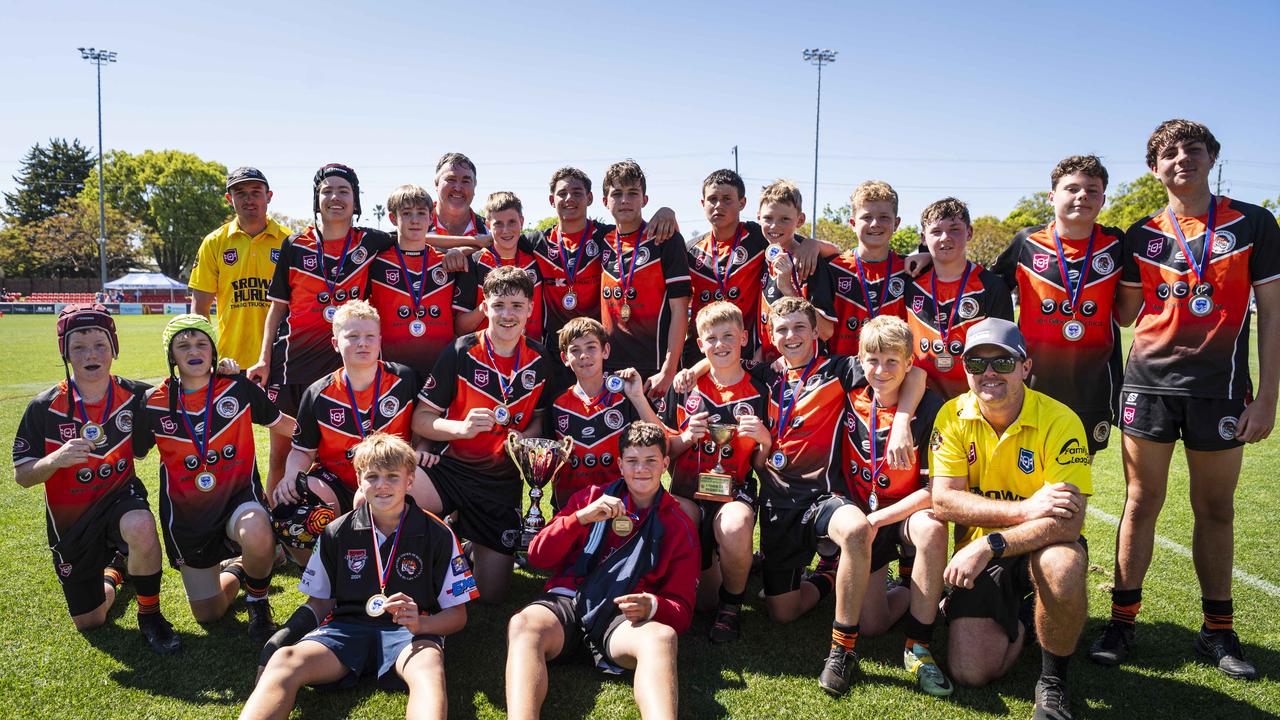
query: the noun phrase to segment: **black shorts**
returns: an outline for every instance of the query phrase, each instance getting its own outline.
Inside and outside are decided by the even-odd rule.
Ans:
[[[902,538],[905,527],[906,520],[901,520],[890,525],[878,528],[877,532],[872,545],[870,570],[874,573],[900,557],[899,548],[907,544]]]
[[[761,507],[760,515],[761,550],[764,556],[762,566],[762,578],[766,596],[779,595],[799,589],[804,570],[808,567],[819,547],[819,541],[827,538],[829,523],[835,512],[845,505],[852,505],[853,501],[842,495],[823,495],[808,507],[788,508]]]
[[[262,503],[253,487],[246,487],[232,496],[218,515],[208,514],[203,519],[205,526],[198,528],[184,527],[172,528],[172,512],[168,498],[160,496],[160,519],[165,548],[171,567],[177,569],[184,565],[193,568],[210,568],[224,560],[242,554],[239,545],[227,536],[227,525],[231,515],[245,503]]]
[[[593,661],[592,654],[585,640],[585,634],[578,622],[575,610],[575,597],[571,596],[545,592],[530,602],[528,606],[537,605],[545,607],[551,611],[560,623],[564,638],[561,652],[551,661],[559,663],[584,660]],[[616,629],[627,621],[624,615],[619,613],[610,623],[604,634],[603,660],[615,666],[619,665],[608,653],[607,648],[611,636]]]
[[[127,554],[129,550],[120,533],[120,521],[125,514],[134,510],[150,511],[145,486],[135,478],[118,490],[92,517],[84,518],[77,522],[73,534],[68,534],[51,546],[54,568],[60,581],[70,615],[77,616],[90,612],[100,606],[105,600],[103,572],[116,551]]]
[[[268,397],[282,413],[296,418],[303,393],[307,390],[310,384],[291,384],[271,383],[265,388]]]
[[[701,512],[699,526],[699,532],[701,551],[701,567],[704,571],[710,568],[718,547],[714,530],[714,521],[720,509],[728,503],[692,499]],[[749,492],[746,487],[735,489],[733,499],[730,503],[742,503],[751,508],[754,514],[756,510],[756,500]]]
[[[1121,426],[1124,433],[1159,443],[1173,443],[1182,438],[1186,449],[1197,451],[1219,451],[1240,447],[1244,443],[1234,438],[1239,418],[1248,403],[1243,399],[1200,398],[1124,391],[1121,396]]]
[[[435,465],[425,471],[442,500],[444,516],[458,511],[458,517],[453,527],[457,535],[501,554],[514,555],[518,549],[523,523],[521,512],[521,485],[518,476],[509,480],[483,478],[474,471],[455,459],[445,456]]]
[[[995,621],[1005,632],[1011,643],[1017,640],[1019,626],[1023,621],[1023,610],[1034,594],[1034,586],[1030,574],[1029,565],[1030,553],[1019,556],[992,560],[976,579],[972,589],[954,588],[943,604],[943,611],[948,621],[960,618],[989,618]],[[1088,550],[1085,538],[1081,537],[1077,540],[1087,554]],[[973,542],[986,542],[982,537]]]
[[[1094,455],[1108,446],[1114,419],[1114,413],[1109,410],[1089,411],[1076,413],[1084,427],[1088,442],[1089,454]]]

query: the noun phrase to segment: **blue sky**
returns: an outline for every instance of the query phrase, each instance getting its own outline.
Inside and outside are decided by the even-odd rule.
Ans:
[[[915,223],[922,206],[951,193],[970,203],[975,214],[1006,215],[1018,198],[1044,188],[1053,163],[1065,155],[1090,152],[1102,155],[1116,184],[1142,174],[1145,139],[1161,120],[1182,115],[1208,123],[1223,144],[1224,184],[1233,196],[1255,202],[1280,195],[1280,65],[1274,58],[1280,3],[1268,2],[758,3],[332,3],[19,3],[1,0],[0,55],[9,79],[0,144],[0,189],[11,190],[18,161],[34,142],[72,136],[96,146],[94,68],[79,58],[78,45],[117,50],[120,61],[104,69],[105,144],[109,149],[183,149],[232,167],[251,163],[266,172],[276,193],[273,209],[301,218],[310,212],[310,176],[323,162],[346,162],[360,172],[365,213],[403,181],[430,185],[435,159],[449,149],[468,153],[479,165],[478,197],[505,188],[523,197],[528,220],[548,216],[546,180],[559,165],[578,164],[598,182],[608,162],[630,156],[645,166],[652,208],[672,206],[686,231],[707,228],[698,205],[701,178],[733,162],[731,147],[737,144],[753,217],[759,187],[779,176],[796,180],[811,204],[816,70],[800,58],[806,46],[838,49],[838,61],[824,70],[819,204],[842,205],[858,180],[883,178],[899,189],[904,224]],[[592,214],[606,215],[598,199]]]

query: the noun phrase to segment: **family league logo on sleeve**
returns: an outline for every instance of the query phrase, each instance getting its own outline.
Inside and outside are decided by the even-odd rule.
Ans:
[[[839,278],[837,284],[839,293],[849,293],[852,288],[852,278],[845,276]]]
[[[912,308],[913,312],[918,314],[923,311],[924,303],[924,298],[920,296],[913,297]]]
[[[477,386],[486,386],[489,381],[489,370],[477,368],[474,371],[473,377],[474,381]]]
[[[1060,448],[1056,460],[1057,465],[1089,464],[1090,460],[1087,446],[1083,445],[1078,438],[1071,438]]]
[[[1019,469],[1025,474],[1032,474],[1035,468],[1034,451],[1024,448],[1020,448],[1019,452],[1018,465]]]
[[[386,283],[391,284],[398,284],[400,281],[400,271],[397,269],[387,269],[385,272]]]
[[[347,551],[346,556],[346,563],[350,571],[355,575],[359,575],[365,566],[367,561],[367,551],[363,549],[352,549]]]
[[[317,269],[317,261],[315,256],[310,254],[303,257],[302,262],[304,270],[313,271]]]
[[[557,419],[557,426],[561,433],[567,432],[569,427],[570,419],[567,414],[560,414]]]
[[[1163,249],[1164,242],[1164,238],[1157,238],[1149,241],[1147,246],[1146,253],[1147,257],[1154,258],[1160,255]]]
[[[65,423],[63,424],[59,424],[58,429],[60,439],[64,442],[70,441],[76,437],[76,432],[74,423]]]

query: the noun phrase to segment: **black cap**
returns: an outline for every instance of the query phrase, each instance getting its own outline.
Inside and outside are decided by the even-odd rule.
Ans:
[[[237,168],[230,173],[227,177],[226,184],[226,190],[229,192],[236,185],[245,182],[261,182],[269,188],[269,184],[266,177],[261,171],[256,168],[246,166]]]

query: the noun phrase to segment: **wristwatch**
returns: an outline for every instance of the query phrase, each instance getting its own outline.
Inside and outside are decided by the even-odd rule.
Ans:
[[[986,540],[993,554],[993,557],[997,559],[1002,557],[1007,547],[1007,544],[1002,534],[998,532],[994,532],[986,535]]]

